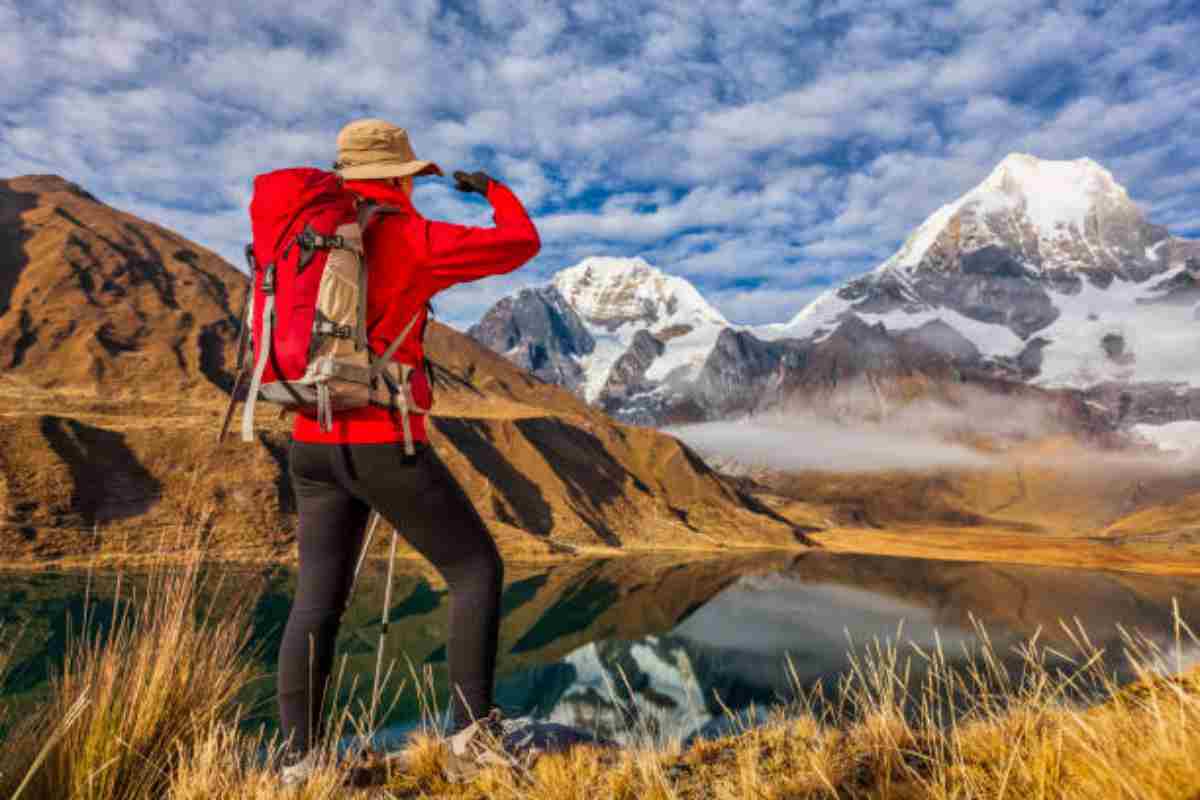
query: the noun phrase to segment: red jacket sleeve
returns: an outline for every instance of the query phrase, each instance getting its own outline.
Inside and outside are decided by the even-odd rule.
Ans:
[[[517,197],[505,185],[493,180],[490,185],[487,198],[493,207],[495,227],[476,227],[429,220],[426,230],[428,260],[424,274],[432,283],[431,290],[436,292],[456,284],[512,271],[536,255],[540,248],[540,240],[537,230]]]

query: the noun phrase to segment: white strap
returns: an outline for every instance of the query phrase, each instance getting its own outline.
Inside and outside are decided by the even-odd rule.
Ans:
[[[332,400],[329,386],[326,382],[317,383],[318,411],[318,419],[319,425],[322,431],[327,433],[332,431],[333,426],[332,413]]]
[[[275,299],[274,295],[270,293],[267,297],[263,312],[263,340],[260,344],[259,356],[243,411],[242,426],[242,441],[247,442],[254,442],[254,414],[255,408],[268,360],[270,349],[272,345]]]
[[[415,455],[415,449],[413,443],[409,414],[408,393],[408,387],[409,374],[412,368],[408,365],[401,365],[401,378],[399,396],[399,400],[406,455],[411,456]]]
[[[404,329],[401,332],[390,344],[381,356],[371,365],[369,379],[372,381],[387,364],[415,325],[421,314],[421,309],[418,309]]]

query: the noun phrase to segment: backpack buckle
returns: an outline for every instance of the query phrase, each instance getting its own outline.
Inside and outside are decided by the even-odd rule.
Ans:
[[[350,324],[344,324],[340,325],[329,319],[318,311],[316,319],[314,321],[313,332],[317,335],[335,338],[348,339],[354,338],[354,326]]]
[[[332,323],[326,323],[319,332],[323,335],[334,338],[349,339],[353,338],[354,334],[353,326],[349,325],[339,325]]]
[[[312,229],[311,225],[307,225],[304,230],[297,234],[295,241],[301,251],[298,267],[302,270],[310,262],[316,250],[321,249],[352,249],[343,236],[335,234],[326,236]]]

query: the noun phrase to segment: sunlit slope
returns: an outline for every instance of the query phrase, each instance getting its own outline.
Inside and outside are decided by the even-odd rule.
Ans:
[[[1167,462],[1148,457],[1102,454],[1083,448],[1069,437],[1055,437],[1016,446],[1005,452],[993,454],[995,462],[987,467],[871,470],[848,472],[807,470],[790,473],[758,473],[757,479],[774,493],[804,504],[812,517],[820,516],[830,525],[843,524],[865,527],[929,526],[979,528],[1039,534],[1091,536],[1114,534],[1124,529],[1121,520],[1180,502],[1200,489],[1200,468],[1171,468]]]
[[[80,187],[56,176],[42,175],[0,180],[0,359],[5,376],[35,386],[108,399],[146,397],[171,402],[179,398],[200,399],[230,381],[227,360],[247,284],[242,274],[215,254],[165,228],[103,204]]]
[[[214,441],[230,387],[238,313],[248,284],[245,275],[213,254],[165,229],[103,204],[79,187],[51,175],[0,181],[0,360],[7,366],[0,378],[0,562],[27,563],[95,554],[121,557],[201,544],[217,556],[255,559],[287,557],[292,552],[296,510],[286,468],[290,421],[261,406],[255,444],[242,444],[234,435],[219,449]],[[620,426],[566,391],[538,380],[455,331],[435,323],[426,337],[437,388],[432,435],[508,554],[540,557],[579,549],[644,547],[701,548],[796,544],[794,528],[716,473],[676,440],[650,430]]]

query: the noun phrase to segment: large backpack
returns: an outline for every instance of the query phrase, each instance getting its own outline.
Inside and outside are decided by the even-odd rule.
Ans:
[[[414,402],[410,380],[413,367],[392,362],[392,357],[420,318],[420,308],[401,332],[378,357],[369,350],[366,322],[368,267],[363,248],[363,233],[376,215],[394,210],[362,199],[345,189],[338,175],[313,168],[290,168],[256,176],[250,208],[253,242],[245,251],[253,279],[238,347],[237,366],[238,374],[218,440],[226,435],[247,374],[250,378],[242,419],[242,440],[254,441],[254,410],[259,400],[315,414],[323,430],[331,430],[334,412],[375,404],[394,409],[401,417],[407,454],[414,453],[409,412],[429,413]]]

